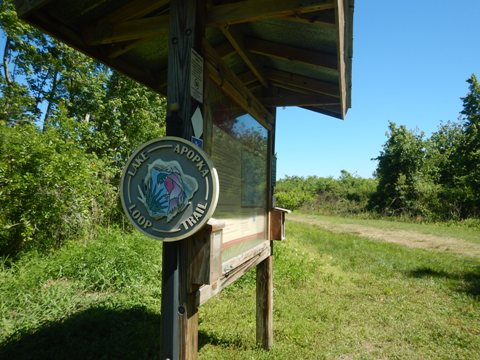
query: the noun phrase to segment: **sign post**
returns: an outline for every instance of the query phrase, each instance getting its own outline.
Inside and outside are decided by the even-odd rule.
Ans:
[[[213,228],[209,225],[202,229],[213,214],[217,205],[219,183],[217,173],[210,160],[202,150],[192,143],[177,137],[165,137],[147,142],[138,148],[129,159],[123,171],[121,183],[121,198],[124,212],[137,229],[149,236],[164,241],[162,284],[162,350],[164,359],[190,359],[196,357],[198,345],[198,330],[197,305],[195,301],[195,293],[199,285],[209,281],[210,273],[213,269],[207,268],[209,274],[199,271],[205,268],[206,254],[208,250],[205,245],[210,245],[209,241]]]
[[[199,14],[204,5],[204,1],[194,0],[172,0],[170,4],[169,23],[169,29],[167,111],[167,136],[177,136],[191,141],[194,134],[191,118],[199,102],[191,97],[191,89],[192,49],[201,54],[201,40],[203,36],[203,30],[199,22]],[[188,256],[191,239],[186,239],[176,242],[163,242],[162,277],[162,297],[161,314],[162,350],[161,359],[196,359],[198,348],[198,311],[194,297],[195,289],[191,289],[187,282],[190,277],[188,264],[191,260]],[[196,88],[197,98],[200,90]]]

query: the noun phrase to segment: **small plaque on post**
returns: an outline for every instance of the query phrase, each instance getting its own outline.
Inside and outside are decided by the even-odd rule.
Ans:
[[[203,72],[204,62],[202,56],[200,55],[192,48],[191,51],[191,58],[190,81],[190,92],[192,97],[200,103],[203,103],[203,84],[204,70]]]
[[[129,159],[122,173],[121,186],[121,199],[123,208],[127,216],[136,228],[151,237],[165,241],[173,241],[183,239],[197,232],[212,216],[217,204],[219,183],[217,173],[212,163],[201,149],[192,143],[183,139],[175,137],[165,137],[150,141],[140,146]]]

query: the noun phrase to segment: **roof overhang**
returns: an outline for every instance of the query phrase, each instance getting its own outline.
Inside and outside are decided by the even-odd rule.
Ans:
[[[354,0],[213,0],[207,1],[205,45],[214,50],[223,63],[238,77],[246,88],[266,107],[298,106],[321,113],[343,119],[351,103],[352,35]],[[19,17],[66,43],[162,94],[166,95],[167,81],[169,16],[169,0],[15,0]]]

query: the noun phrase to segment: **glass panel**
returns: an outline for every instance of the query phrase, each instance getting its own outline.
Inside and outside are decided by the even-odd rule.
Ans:
[[[207,90],[206,103],[206,124],[210,127],[209,152],[219,175],[220,185],[220,194],[217,208],[213,217],[225,221],[226,225],[223,234],[223,261],[240,254],[265,240],[267,223],[267,183],[268,131],[253,118],[228,98],[223,93],[218,87],[210,83]]]

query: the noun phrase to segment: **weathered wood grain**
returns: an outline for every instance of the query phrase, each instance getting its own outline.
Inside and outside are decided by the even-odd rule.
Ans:
[[[238,2],[214,6],[208,9],[208,23],[220,26],[227,24],[236,24],[250,22],[293,15],[331,9],[335,6],[334,2],[330,0],[311,1],[305,2],[297,0],[248,0]]]
[[[223,268],[229,268],[230,270],[224,273],[216,283],[209,285],[205,285],[199,288],[196,294],[196,302],[198,305],[202,305],[211,298],[219,293],[230,284],[237,280],[247,272],[271,255],[271,249],[270,244],[266,242],[249,251],[250,257],[245,253],[236,258],[232,259],[227,263],[223,263]],[[230,265],[234,265],[235,263],[236,267],[230,267]]]
[[[344,0],[335,0],[336,19],[337,27],[337,51],[339,83],[339,89],[341,104],[341,118],[344,119],[346,115],[347,106],[346,99],[347,89],[346,89],[345,66],[345,51],[344,47],[345,41],[345,21]]]
[[[191,98],[190,89],[190,76],[191,56],[192,48],[201,53],[201,40],[204,34],[202,5],[204,1],[196,0],[172,0],[170,4],[169,25],[169,34],[167,108],[167,135],[181,137],[190,141],[193,133],[190,118],[197,105],[196,101]],[[176,268],[170,269],[173,280],[164,285],[162,280],[162,359],[197,359],[198,349],[198,305],[196,301],[196,295],[199,285],[191,283],[195,276],[192,256],[198,248],[202,248],[205,244],[195,242],[195,238],[188,238],[169,244],[164,243],[164,251],[169,250],[164,259],[168,256],[176,256]],[[162,271],[166,270],[162,263]]]
[[[250,91],[230,68],[228,68],[210,44],[205,41],[203,45],[206,62],[208,76],[225,92],[238,104],[247,111],[251,113],[259,122],[269,130],[272,128],[273,116]]]
[[[272,256],[268,256],[266,259],[257,265],[256,282],[256,339],[258,345],[267,350],[271,348],[273,344],[273,261]]]
[[[250,53],[243,35],[240,31],[233,26],[225,26],[221,27],[221,31],[242,59],[264,87],[268,87],[268,83],[265,77],[263,70],[255,57]]]

